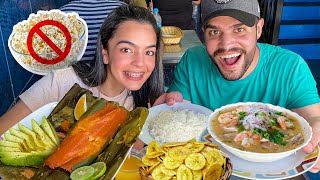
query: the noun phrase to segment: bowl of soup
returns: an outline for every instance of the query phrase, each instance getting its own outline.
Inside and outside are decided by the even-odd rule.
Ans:
[[[245,103],[238,103],[227,105],[215,110],[209,117],[208,122],[208,131],[211,136],[227,150],[239,157],[246,160],[254,162],[272,162],[288,156],[303,148],[311,139],[312,135],[312,129],[309,124],[304,118],[293,112],[287,109],[269,104],[253,102],[247,102]]]

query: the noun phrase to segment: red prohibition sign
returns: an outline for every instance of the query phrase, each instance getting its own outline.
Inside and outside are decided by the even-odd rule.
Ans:
[[[68,30],[63,24],[57,21],[51,20],[45,20],[36,24],[30,31],[27,38],[27,46],[28,50],[33,58],[39,62],[43,64],[54,64],[58,63],[66,58],[66,57],[69,53],[71,49],[71,44],[72,44],[70,32]],[[57,27],[61,29],[64,33],[66,37],[66,46],[64,51],[60,50],[48,37],[48,36],[43,33],[40,28],[46,25],[52,25]],[[32,39],[35,33],[36,33],[54,50],[58,55],[58,57],[54,59],[50,60],[41,57],[35,52],[33,47],[32,44]]]

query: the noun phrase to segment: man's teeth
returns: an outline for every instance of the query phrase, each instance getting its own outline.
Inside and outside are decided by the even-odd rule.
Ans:
[[[132,73],[126,72],[126,73],[128,76],[136,78],[139,77],[143,75],[143,73]]]
[[[236,54],[227,55],[223,56],[220,57],[223,58],[225,59],[226,58],[231,58],[236,57],[242,55],[240,53],[236,53]]]

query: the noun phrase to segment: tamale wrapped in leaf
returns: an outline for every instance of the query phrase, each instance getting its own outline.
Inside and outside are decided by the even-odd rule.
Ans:
[[[111,166],[111,162],[115,157],[118,153],[119,150],[125,146],[130,147],[136,140],[140,133],[145,122],[149,112],[147,108],[139,107],[138,107],[129,113],[129,119],[119,130],[111,143],[98,157],[96,161],[102,161],[106,163],[107,167]]]
[[[61,132],[67,132],[70,128],[75,122],[75,119],[73,113],[74,109],[66,105],[57,113],[51,116],[51,121],[56,131]]]
[[[63,171],[59,169],[53,170],[45,166],[42,166],[37,170],[35,174],[31,179],[34,180],[69,180],[70,178],[70,177],[69,173]]]
[[[51,120],[51,116],[57,113],[62,109],[72,100],[79,94],[82,88],[77,84],[75,83],[72,87],[65,95],[62,99],[53,110],[47,118],[52,124],[53,122]]]
[[[47,165],[52,169],[61,168],[66,170],[70,172],[77,168],[81,166],[90,164],[110,142],[116,133],[117,129],[122,126],[128,118],[129,113],[125,108],[121,107],[116,104],[112,103],[107,103],[105,107],[85,118],[78,121],[72,129],[68,131],[68,135],[55,152],[49,156],[45,163]]]
[[[102,161],[106,163],[107,170],[103,179],[112,179],[120,165],[125,159],[127,153],[130,148],[134,143],[138,137],[147,118],[149,112],[147,108],[142,107],[138,107],[131,111],[129,115],[129,119],[119,130],[115,136],[113,140],[107,147],[98,157],[96,160],[96,162]]]
[[[37,171],[37,168],[29,167],[25,167],[11,166],[5,165],[0,162],[0,177],[5,180],[10,179],[28,180],[29,179],[34,176],[34,175]]]
[[[90,108],[98,98],[93,96],[91,91],[88,90],[84,88],[81,88],[78,84],[74,84],[73,86],[66,94],[53,110],[50,114],[47,119],[49,120],[54,127],[57,132],[61,132],[65,133],[72,127],[75,122],[74,112],[73,112],[77,102],[78,102],[79,98],[84,94],[86,94],[86,99],[87,107]]]

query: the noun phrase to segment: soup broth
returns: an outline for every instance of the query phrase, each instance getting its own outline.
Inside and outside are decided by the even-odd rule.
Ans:
[[[214,132],[221,141],[228,145],[238,149],[252,152],[265,153],[276,153],[294,149],[304,142],[304,136],[301,125],[297,119],[284,112],[279,112],[271,109],[264,105],[247,105],[233,108],[222,111],[214,117],[213,117],[211,125]]]

